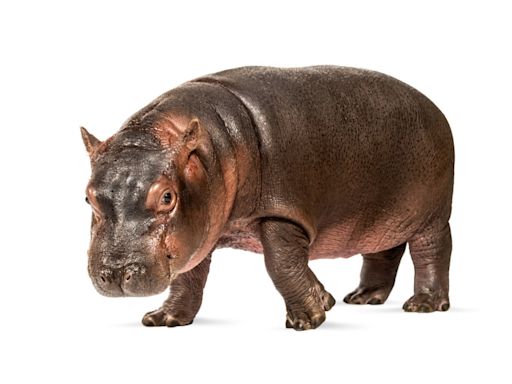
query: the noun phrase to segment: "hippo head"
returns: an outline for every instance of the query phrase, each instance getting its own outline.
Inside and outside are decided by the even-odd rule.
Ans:
[[[92,174],[86,189],[86,201],[92,208],[91,242],[88,254],[88,271],[95,287],[101,294],[108,296],[145,296],[163,292],[177,274],[190,270],[205,258],[213,249],[226,219],[227,195],[224,181],[210,138],[197,119],[175,120],[164,119],[162,123],[153,123],[150,129],[127,126],[103,143],[82,128],[82,137],[91,160]]]

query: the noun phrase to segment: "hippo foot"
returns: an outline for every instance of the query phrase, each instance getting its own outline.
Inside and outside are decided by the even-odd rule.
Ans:
[[[424,293],[420,293],[413,296],[408,300],[404,303],[403,308],[406,312],[423,312],[446,311],[449,309],[450,305],[449,301],[447,297],[439,297],[435,295],[431,294]]]
[[[288,309],[286,319],[286,328],[292,328],[300,331],[304,330],[315,329],[325,321],[326,317],[325,312],[331,309],[336,302],[333,296],[322,288],[317,297],[315,294],[315,304],[292,310]]]
[[[326,318],[325,311],[320,308],[315,309],[317,310],[293,311],[288,311],[286,318],[286,328],[292,328],[298,331],[314,329],[316,328],[324,322]]]
[[[391,288],[384,288],[380,287],[376,288],[358,287],[357,289],[351,292],[344,297],[344,302],[350,304],[370,304],[372,305],[383,304],[387,298],[390,292]]]
[[[194,319],[182,318],[179,316],[173,315],[166,313],[164,309],[161,308],[154,311],[145,314],[142,320],[142,324],[146,326],[164,326],[171,327],[188,325],[192,323]]]

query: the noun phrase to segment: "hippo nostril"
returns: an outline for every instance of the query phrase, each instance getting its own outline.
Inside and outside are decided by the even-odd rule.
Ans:
[[[131,278],[133,274],[133,271],[128,271],[126,272],[124,277],[126,282],[128,282]]]
[[[109,296],[123,296],[124,294],[120,285],[122,275],[119,269],[113,269],[106,266],[102,266],[94,276],[93,282],[99,292],[104,295]]]
[[[165,256],[169,259],[173,259],[172,258],[170,254],[168,254]]]
[[[102,284],[105,285],[110,284],[112,280],[113,276],[113,271],[109,269],[102,269],[99,274],[99,278]]]
[[[146,267],[141,264],[136,263],[125,266],[122,271],[120,284],[123,291],[124,295],[139,295],[141,290],[144,289],[145,284],[147,276],[145,275],[146,271]]]

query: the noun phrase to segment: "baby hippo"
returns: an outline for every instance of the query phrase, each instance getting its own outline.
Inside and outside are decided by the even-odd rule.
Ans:
[[[266,268],[286,307],[286,326],[298,330],[316,329],[325,319],[325,313],[336,303],[307,265],[310,259],[364,256],[359,286],[343,299],[350,304],[383,304],[390,293],[404,249],[408,243],[415,269],[414,293],[402,307],[409,312],[445,311],[449,308],[448,279],[451,249],[450,219],[455,152],[448,122],[436,106],[417,90],[389,76],[367,70],[330,66],[299,68],[242,67],[198,78],[167,92],[136,113],[110,138],[102,142],[82,128],[82,136],[93,168],[85,196],[93,211],[88,267],[93,284],[101,294],[109,296],[141,296],[158,294],[170,286],[170,295],[160,308],[143,316],[142,323],[148,326],[174,326],[191,324],[200,307],[213,251],[222,246],[263,253]]]

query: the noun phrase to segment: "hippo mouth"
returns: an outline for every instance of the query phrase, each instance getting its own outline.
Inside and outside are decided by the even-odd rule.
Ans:
[[[160,293],[170,286],[170,272],[163,273],[163,268],[156,265],[151,266],[140,263],[132,263],[130,264],[116,268],[103,266],[93,273],[90,273],[91,278],[94,286],[99,293],[105,296],[112,297],[138,297],[155,295]]]

